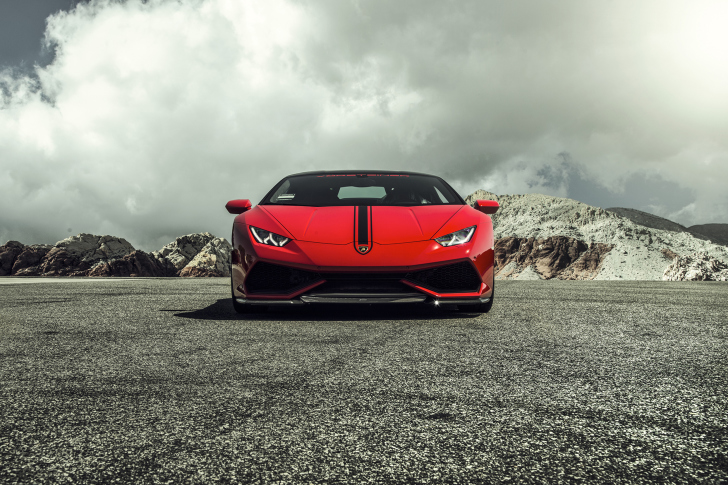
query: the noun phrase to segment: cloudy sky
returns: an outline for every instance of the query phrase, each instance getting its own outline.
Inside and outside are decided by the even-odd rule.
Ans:
[[[50,243],[79,232],[123,236],[139,249],[152,250],[185,233],[208,231],[228,238],[232,219],[223,208],[229,198],[251,198],[255,204],[275,182],[289,173],[321,169],[375,168],[423,171],[441,175],[465,196],[479,187],[500,194],[534,192],[569,197],[600,207],[624,206],[651,212],[687,225],[728,221],[728,2],[701,0],[490,1],[480,0],[159,0],[140,1],[17,0],[0,2],[0,242]]]

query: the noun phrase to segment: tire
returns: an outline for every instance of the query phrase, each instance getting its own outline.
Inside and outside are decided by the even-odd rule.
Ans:
[[[231,277],[231,294],[233,307],[235,311],[239,314],[261,313],[267,310],[267,306],[255,306],[246,304],[242,304],[237,302],[234,294],[233,281],[233,277],[232,266],[230,271]]]

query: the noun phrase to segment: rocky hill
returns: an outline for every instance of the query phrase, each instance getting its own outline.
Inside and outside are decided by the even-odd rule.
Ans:
[[[229,276],[229,270],[231,246],[225,239],[217,238],[208,232],[181,236],[158,251],[150,253],[137,250],[123,238],[85,234],[70,237],[51,245],[24,245],[16,241],[10,241],[0,247],[0,276],[139,276],[154,277],[177,276]]]
[[[699,239],[704,239],[720,245],[728,245],[728,224],[713,223],[709,224],[695,225],[688,227],[683,226],[667,219],[648,213],[634,209],[624,208],[608,208],[606,210],[628,219],[639,225],[651,228],[665,230],[675,232],[687,232]]]
[[[713,223],[713,224],[694,225],[687,228],[688,231],[692,233],[706,238],[717,244],[728,245],[728,224]]]
[[[466,201],[470,203],[478,199],[489,199],[498,201],[502,208],[493,216],[496,244],[497,277],[523,279],[545,278],[615,280],[650,280],[669,279],[665,271],[678,259],[678,265],[688,265],[698,257],[711,262],[706,267],[718,267],[728,261],[728,247],[698,237],[688,232],[659,229],[639,224],[614,212],[591,206],[574,200],[537,194],[517,195],[498,195],[481,190],[469,195]],[[702,279],[721,279],[720,273],[713,274],[709,271],[703,273]],[[687,275],[691,271],[672,268],[672,273]],[[510,255],[504,258],[498,255]]]
[[[628,208],[612,207],[614,208],[607,208],[606,210],[628,219],[640,225],[650,228],[675,232],[683,232],[688,231],[686,227],[664,218],[645,212],[634,209]]]

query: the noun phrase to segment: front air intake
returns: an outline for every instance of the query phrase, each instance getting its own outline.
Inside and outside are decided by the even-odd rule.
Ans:
[[[391,294],[404,292],[409,293],[413,290],[401,282],[405,275],[404,273],[322,273],[322,277],[327,281],[315,289],[315,293],[330,293],[353,294],[364,293],[368,294],[372,293]]]
[[[467,293],[479,291],[482,282],[480,276],[474,267],[468,262],[464,261],[462,262],[433,268],[407,274],[405,279],[415,284],[440,293]]]
[[[259,262],[254,265],[245,281],[245,285],[247,293],[252,294],[289,294],[323,279],[317,273],[279,265],[263,262]]]

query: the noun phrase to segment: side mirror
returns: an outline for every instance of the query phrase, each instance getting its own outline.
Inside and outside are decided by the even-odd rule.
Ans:
[[[250,200],[246,199],[235,199],[237,200],[232,200],[227,203],[225,207],[229,213],[234,214],[240,214],[245,212],[251,209],[252,207]]]
[[[474,207],[475,209],[486,214],[495,214],[500,207],[498,202],[491,200],[476,200]]]

